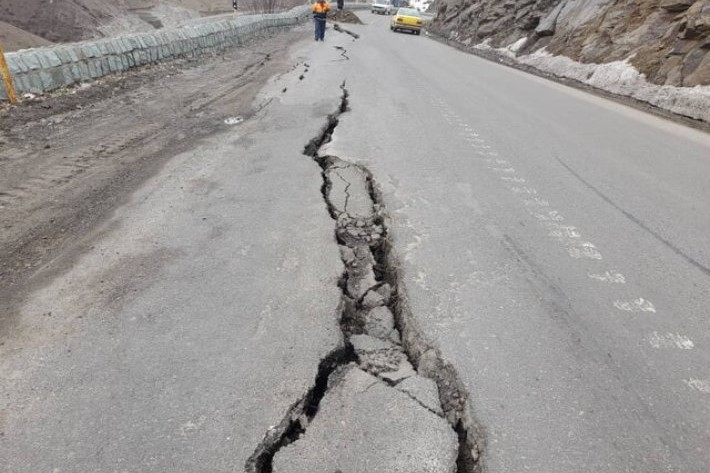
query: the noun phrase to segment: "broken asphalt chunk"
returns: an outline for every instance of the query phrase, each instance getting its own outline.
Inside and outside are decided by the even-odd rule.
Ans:
[[[349,364],[340,371],[333,374],[331,387],[323,399],[319,413],[308,428],[308,434],[276,453],[273,464],[273,473],[304,473],[337,471],[364,473],[455,473],[458,447],[457,436],[446,421],[431,412],[408,395],[388,386],[373,376]]]

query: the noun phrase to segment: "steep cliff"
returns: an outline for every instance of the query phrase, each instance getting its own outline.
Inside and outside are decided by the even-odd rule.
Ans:
[[[652,83],[661,85],[684,86],[710,85],[710,0],[438,0],[436,17],[430,28],[432,32],[471,46],[484,42],[493,47],[503,47],[515,44],[514,50],[519,54],[526,54],[542,49],[554,55],[561,55],[582,63],[604,63],[627,60]]]

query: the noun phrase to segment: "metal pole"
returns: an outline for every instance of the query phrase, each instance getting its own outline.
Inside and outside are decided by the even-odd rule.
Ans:
[[[17,102],[17,98],[16,94],[12,80],[11,74],[7,65],[5,58],[4,52],[0,44],[0,73],[3,79],[7,93],[8,98],[10,103],[13,104]]]

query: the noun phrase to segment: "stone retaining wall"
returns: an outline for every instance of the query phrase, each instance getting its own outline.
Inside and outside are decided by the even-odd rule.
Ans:
[[[311,16],[309,6],[302,6],[283,13],[273,14],[249,15],[146,33],[131,34],[114,37],[19,51],[5,54],[18,93],[43,93],[84,81],[89,81],[110,74],[124,71],[150,63],[182,57],[190,57],[212,52],[219,52],[229,47],[238,46],[267,30],[290,27],[306,20]],[[0,86],[0,100],[7,97],[4,86]]]

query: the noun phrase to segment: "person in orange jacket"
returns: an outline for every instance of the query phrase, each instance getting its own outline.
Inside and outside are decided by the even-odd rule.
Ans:
[[[312,5],[312,10],[315,23],[315,41],[324,41],[325,32],[326,28],[326,19],[327,13],[330,9],[330,4],[325,0],[318,0]]]

